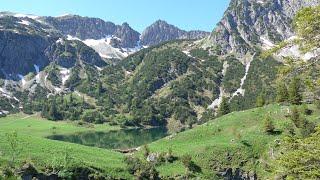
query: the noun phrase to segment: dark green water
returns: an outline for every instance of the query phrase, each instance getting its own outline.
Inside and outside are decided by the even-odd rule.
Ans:
[[[142,145],[147,144],[162,138],[168,135],[167,129],[163,128],[154,128],[150,129],[127,129],[114,131],[104,132],[85,132],[68,135],[54,135],[47,137],[48,139],[70,142],[83,145],[103,148],[110,149],[125,149],[137,147]]]

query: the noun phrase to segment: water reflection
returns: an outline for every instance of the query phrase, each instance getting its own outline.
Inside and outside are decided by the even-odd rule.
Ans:
[[[125,149],[137,147],[142,145],[147,144],[162,138],[168,135],[167,129],[163,128],[154,128],[150,129],[128,129],[106,132],[87,132],[79,133],[68,135],[54,135],[47,137],[50,139],[69,142],[85,145],[109,149]]]

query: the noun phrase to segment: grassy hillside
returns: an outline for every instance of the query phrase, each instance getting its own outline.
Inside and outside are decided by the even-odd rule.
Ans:
[[[90,131],[107,131],[120,129],[120,126],[110,126],[106,124],[88,124],[80,125],[74,122],[62,121],[53,122],[55,121],[49,121],[36,115],[29,116],[24,114],[14,114],[0,119],[0,127],[1,127],[0,131],[5,132],[16,131],[20,134],[24,134],[41,137],[45,137],[54,134],[69,134],[77,132]]]
[[[20,114],[16,115],[13,115],[0,119],[0,155],[1,153],[0,163],[3,167],[10,160],[12,151],[10,149],[9,143],[6,133],[10,134],[15,131],[18,133],[17,159],[16,163],[19,167],[25,160],[32,162],[38,168],[43,171],[45,167],[59,168],[66,163],[65,157],[69,156],[68,166],[72,166],[91,167],[100,169],[107,174],[113,177],[128,177],[129,175],[125,170],[124,158],[123,154],[114,151],[79,145],[70,143],[55,141],[44,138],[49,135],[56,134],[67,134],[85,131],[105,131],[114,130],[120,128],[115,126],[111,127],[107,125],[96,125],[91,127],[79,126],[69,122],[54,122],[43,119],[36,116],[27,116]]]
[[[149,145],[150,150],[155,153],[168,152],[171,148],[174,155],[178,157],[185,155],[191,155],[194,162],[201,168],[201,172],[197,172],[197,176],[201,176],[205,179],[209,179],[215,175],[218,171],[222,171],[228,168],[239,168],[246,172],[256,172],[259,178],[270,177],[271,168],[270,166],[275,157],[270,156],[271,151],[276,151],[277,147],[276,139],[280,140],[285,136],[287,128],[292,123],[287,116],[289,107],[277,105],[270,105],[265,107],[239,112],[235,112],[204,124],[193,129],[178,134],[170,138],[166,138]],[[185,174],[186,171],[181,161],[179,160],[172,163],[166,163],[157,167],[161,175],[171,177],[178,175]],[[269,135],[264,132],[264,118],[269,113],[278,133]],[[307,117],[308,120],[315,121],[319,121],[320,112],[312,106],[309,108],[313,110],[313,114]]]

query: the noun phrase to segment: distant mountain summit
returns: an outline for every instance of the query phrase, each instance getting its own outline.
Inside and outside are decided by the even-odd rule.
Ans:
[[[186,31],[182,30],[175,26],[167,23],[167,22],[162,20],[158,20],[150,26],[146,28],[143,32],[141,36],[141,44],[146,46],[150,46],[158,44],[162,42],[178,39],[200,39],[210,35],[210,33],[202,31]]]
[[[128,23],[124,23],[121,25],[116,25],[111,22],[107,22],[101,19],[97,18],[82,17],[77,15],[65,15],[67,16],[53,17],[43,17],[44,21],[60,31],[66,36],[69,35],[80,39],[81,40],[93,39],[97,40],[112,36],[117,37],[120,41],[117,47],[126,48],[132,48],[136,47],[139,40],[140,33],[136,31],[131,28]]]
[[[121,59],[146,46],[152,46],[167,41],[179,39],[199,39],[209,35],[209,33],[201,31],[193,31],[187,32],[180,29],[163,21],[158,21],[147,28],[141,36],[139,32],[130,27],[128,23],[124,23],[121,25],[117,25],[111,22],[107,22],[98,18],[83,17],[76,15],[63,15],[65,16],[53,17],[41,17],[42,21],[52,26],[63,34],[64,36],[75,39],[76,38],[82,41],[97,51],[102,57],[109,58],[114,58]]]

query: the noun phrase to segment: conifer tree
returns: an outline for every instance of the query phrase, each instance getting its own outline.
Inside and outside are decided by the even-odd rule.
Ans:
[[[288,90],[285,84],[281,82],[280,82],[277,87],[277,92],[276,101],[279,103],[287,102],[288,100]]]
[[[49,112],[48,113],[49,119],[54,120],[58,120],[59,116],[58,118],[58,112],[56,104],[56,99],[53,99],[50,104]]]
[[[73,103],[73,99],[74,101],[73,96],[73,94],[71,92],[70,97],[70,99],[69,99],[71,106]]]
[[[230,108],[227,100],[224,96],[222,99],[222,101],[218,110],[218,116],[222,116],[227,114],[230,113]]]
[[[297,108],[298,107],[293,107],[291,111],[291,115],[290,118],[297,128],[300,128],[302,125],[300,113]]]
[[[264,129],[265,133],[272,134],[274,132],[275,128],[275,127],[270,116],[271,115],[267,115],[265,118],[264,123]]]
[[[100,96],[103,90],[102,84],[100,80],[97,85],[96,94],[98,96]]]
[[[256,100],[256,106],[259,107],[263,107],[266,103],[265,95],[263,91],[262,93],[260,93]]]
[[[295,105],[300,105],[302,102],[302,96],[300,92],[300,80],[298,78],[294,78],[290,84],[289,88],[288,90],[290,103],[294,104]]]

